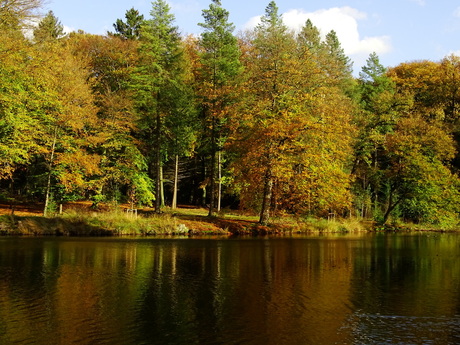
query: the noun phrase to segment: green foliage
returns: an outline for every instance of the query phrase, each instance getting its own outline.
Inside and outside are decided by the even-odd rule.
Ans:
[[[112,35],[123,38],[123,39],[136,40],[140,38],[140,30],[142,25],[144,21],[144,16],[140,14],[138,10],[131,8],[130,10],[126,11],[125,15],[126,23],[121,19],[117,19],[113,26],[115,30],[115,34]]]
[[[34,29],[33,33],[34,37],[34,41],[38,43],[42,43],[51,40],[55,40],[64,37],[64,28],[60,21],[55,17],[53,12],[49,11],[47,15],[39,22],[38,26]]]
[[[216,196],[216,170],[217,165],[216,158],[217,152],[222,158],[222,151],[226,142],[229,129],[230,118],[235,115],[235,107],[238,97],[238,81],[243,70],[240,60],[241,53],[238,45],[237,38],[233,35],[234,25],[228,21],[229,17],[229,12],[223,9],[220,1],[214,0],[207,10],[203,10],[204,23],[198,24],[204,29],[198,42],[199,52],[198,84],[196,90],[202,112],[203,137],[209,137],[210,141],[202,140],[201,152],[209,153],[210,157],[209,181],[210,187],[210,206],[209,215],[213,216],[214,209],[218,206],[220,195]]]

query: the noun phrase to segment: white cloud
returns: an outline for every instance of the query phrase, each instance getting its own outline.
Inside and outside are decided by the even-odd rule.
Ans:
[[[77,31],[74,28],[66,26],[67,25],[63,25],[63,29],[65,34],[69,34],[69,33]]]

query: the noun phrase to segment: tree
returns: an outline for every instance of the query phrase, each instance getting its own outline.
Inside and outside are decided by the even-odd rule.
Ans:
[[[209,216],[213,216],[215,208],[220,209],[221,187],[221,152],[225,141],[224,128],[228,123],[228,118],[231,114],[233,105],[236,101],[236,90],[238,78],[242,71],[242,67],[239,60],[240,54],[236,38],[232,33],[235,27],[228,22],[229,12],[222,8],[221,0],[213,0],[208,9],[203,11],[204,23],[199,24],[204,30],[199,41],[200,55],[199,81],[200,85],[197,91],[201,100],[201,105],[206,126],[210,128],[211,146],[210,191],[210,197]],[[216,169],[216,157],[218,153],[219,191],[217,198],[215,193]]]
[[[43,0],[4,0],[0,2],[0,30],[9,29],[21,29],[30,27],[33,20],[38,17],[38,11],[43,5]]]
[[[48,92],[55,95],[56,102],[53,107],[49,107],[47,112],[48,116],[43,133],[44,158],[47,169],[47,181],[45,191],[45,203],[44,214],[46,215],[50,194],[52,190],[51,176],[54,182],[62,188],[60,197],[75,191],[83,193],[98,187],[91,184],[91,177],[99,173],[100,155],[91,151],[91,146],[100,140],[98,129],[97,112],[92,91],[92,80],[88,67],[88,61],[74,55],[71,41],[62,43],[58,42],[46,42],[46,50],[39,46],[37,61],[42,66],[42,70],[37,70],[37,78],[47,80],[47,85]]]
[[[354,79],[352,75],[352,62],[350,58],[346,56],[335,31],[333,30],[326,35],[325,42],[323,42],[323,49],[325,50],[324,61],[321,65],[323,69],[327,72],[328,81],[339,87],[350,96],[352,96],[354,87]]]
[[[404,106],[407,102],[396,94],[394,82],[386,75],[386,68],[380,63],[378,55],[372,52],[367,60],[365,65],[360,73],[358,88],[360,96],[361,111],[355,115],[355,121],[359,130],[355,146],[355,160],[353,170],[355,178],[354,188],[355,194],[355,204],[362,217],[368,217],[371,213],[376,218],[381,218],[379,198],[385,199],[383,185],[384,177],[382,172],[386,163],[385,150],[388,134],[393,131],[400,115],[404,110]]]
[[[458,183],[458,177],[452,174],[450,164],[455,152],[453,139],[445,123],[444,108],[440,88],[443,83],[439,71],[439,65],[428,61],[401,64],[387,72],[374,52],[369,58],[361,73],[359,86],[361,97],[362,112],[355,119],[360,130],[355,149],[355,162],[354,167],[356,200],[362,216],[367,216],[372,206],[373,218],[384,225],[392,216],[395,220],[399,217],[414,221],[437,222],[454,222],[457,218],[454,211],[458,206],[458,194],[456,190]],[[436,195],[442,195],[449,200],[449,207]]]
[[[0,46],[4,49],[1,53],[0,76],[0,82],[2,86],[0,108],[0,179],[12,179],[14,172],[19,165],[27,164],[33,155],[40,150],[39,142],[42,119],[45,113],[41,99],[40,84],[34,84],[34,80],[30,73],[32,61],[23,55],[33,56],[33,50],[23,37],[9,37],[5,35],[0,35]]]
[[[126,11],[125,15],[126,23],[121,19],[117,19],[113,25],[115,29],[115,34],[110,33],[110,34],[124,39],[133,40],[138,40],[140,37],[140,33],[141,27],[144,21],[144,16],[140,14],[138,10],[131,8],[130,10]]]
[[[165,147],[165,119],[176,111],[176,106],[182,102],[177,102],[178,98],[183,97],[183,51],[177,27],[173,25],[175,18],[166,2],[162,0],[158,0],[153,3],[153,7],[150,13],[151,19],[146,21],[141,29],[141,42],[139,50],[139,64],[133,76],[133,87],[136,94],[136,107],[141,117],[140,124],[144,134],[144,149],[154,171],[155,181],[155,209],[158,214],[161,208],[162,172],[162,166]]]
[[[450,172],[448,163],[454,156],[455,151],[452,137],[443,130],[439,123],[427,121],[417,114],[412,114],[401,118],[393,133],[388,135],[388,142],[385,154],[389,163],[384,172],[387,191],[387,200],[383,216],[382,223],[385,224],[397,206],[401,206],[404,216],[413,220],[439,224],[456,223],[458,219],[458,213],[460,199],[458,189],[459,181],[457,177]]]
[[[312,53],[316,53],[320,50],[321,46],[321,41],[320,32],[317,27],[313,25],[312,21],[309,18],[301,29],[297,37],[297,39],[302,46],[306,46]]]
[[[55,18],[53,11],[49,11],[47,15],[39,22],[38,26],[34,29],[33,33],[35,42],[44,42],[50,40],[55,40],[64,37],[64,30],[63,26],[56,16]]]
[[[44,69],[36,50],[22,34],[19,23],[24,18],[14,11],[20,12],[21,8],[15,8],[12,3],[2,3],[6,8],[11,10],[17,20],[17,26],[10,26],[3,22],[0,28],[0,59],[1,63],[0,80],[1,87],[0,100],[0,180],[4,179],[9,181],[9,190],[7,194],[13,204],[17,194],[15,191],[20,183],[18,175],[25,171],[36,155],[40,155],[44,150],[43,139],[49,117],[50,110],[55,108],[57,103],[57,95],[49,89],[49,80],[40,76]]]
[[[451,171],[455,171],[451,165],[456,152],[455,147],[456,120],[455,109],[456,95],[455,68],[450,70],[455,64],[450,64],[447,58],[440,63],[429,61],[418,61],[401,64],[391,69],[388,74],[395,83],[396,93],[400,98],[407,99],[405,111],[401,113],[393,133],[389,133],[386,155],[387,159],[387,167],[385,173],[389,185],[387,187],[388,201],[383,221],[387,220],[393,212],[399,209],[401,216],[416,221],[422,221],[439,224],[454,223],[458,221],[457,211],[459,206],[458,191],[458,176]]]
[[[249,82],[245,85],[246,95],[240,117],[235,120],[232,140],[237,154],[233,167],[242,202],[247,205],[254,201],[259,202],[260,217],[259,222],[264,225],[268,224],[271,214],[279,208],[295,213],[325,215],[332,211],[341,211],[349,206],[349,175],[347,171],[351,153],[351,138],[353,131],[350,121],[352,103],[338,87],[323,83],[325,76],[318,68],[318,63],[307,45],[287,29],[280,17],[275,3],[271,1],[260,24],[249,38],[246,67]]]
[[[127,201],[127,194],[131,195],[134,203],[151,205],[153,198],[153,184],[147,173],[147,161],[137,145],[139,133],[139,118],[135,112],[133,99],[134,95],[130,86],[131,76],[135,69],[138,58],[138,42],[110,35],[106,37],[86,34],[72,36],[74,48],[74,54],[88,61],[94,82],[92,88],[98,110],[97,114],[99,127],[98,129],[100,140],[94,144],[91,150],[101,156],[100,169],[100,175],[92,177],[92,184],[100,186],[91,197],[96,205],[98,201],[109,200],[114,202]]]
[[[272,199],[273,187],[276,176],[276,162],[280,159],[279,154],[284,140],[283,133],[276,133],[275,129],[282,129],[274,123],[283,113],[283,105],[280,101],[285,90],[287,79],[287,65],[290,60],[288,56],[292,41],[279,13],[275,2],[271,1],[266,8],[265,15],[261,18],[261,22],[255,29],[254,49],[253,54],[256,61],[252,61],[254,69],[251,76],[254,84],[255,98],[253,118],[256,122],[249,125],[256,131],[252,133],[253,139],[252,144],[259,148],[260,156],[253,161],[261,167],[257,170],[255,183],[258,179],[262,188],[261,205],[259,223],[267,226],[270,218],[270,210],[272,206]]]

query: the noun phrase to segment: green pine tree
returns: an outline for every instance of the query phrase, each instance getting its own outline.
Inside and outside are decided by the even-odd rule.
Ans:
[[[242,71],[242,66],[239,59],[241,55],[236,37],[233,35],[234,25],[229,22],[229,12],[223,8],[220,0],[213,0],[208,9],[202,11],[204,22],[199,24],[204,30],[200,38],[199,45],[201,49],[199,77],[201,86],[198,91],[204,116],[206,127],[210,128],[211,147],[210,189],[209,216],[213,216],[215,209],[220,210],[221,186],[221,165],[222,148],[225,141],[225,127],[231,112],[231,107],[235,102],[235,94],[238,78]],[[219,163],[218,170],[218,186],[216,194],[216,159]]]
[[[52,11],[49,11],[47,15],[43,18],[33,32],[35,42],[40,43],[61,38],[64,36],[64,28],[59,20]]]
[[[163,0],[157,0],[152,4],[151,19],[145,21],[140,32],[139,64],[133,76],[133,87],[136,93],[136,106],[141,118],[141,125],[143,129],[146,154],[151,164],[150,171],[155,181],[155,210],[159,214],[162,204],[161,196],[162,186],[162,166],[166,148],[165,127],[166,119],[176,112],[179,98],[183,97],[183,76],[184,70],[183,51],[177,27],[173,25],[175,18],[170,12],[170,6]]]
[[[144,21],[144,16],[140,14],[138,10],[131,8],[130,10],[126,11],[125,15],[126,23],[121,19],[117,19],[113,26],[115,30],[115,33],[110,33],[110,34],[126,39],[135,40],[139,39],[140,35],[140,30],[142,25]]]

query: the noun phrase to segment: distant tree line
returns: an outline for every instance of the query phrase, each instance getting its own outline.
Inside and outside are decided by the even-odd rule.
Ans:
[[[389,219],[447,225],[457,224],[460,207],[459,183],[460,103],[460,58],[452,55],[439,62],[419,61],[404,63],[392,68],[384,68],[375,53],[370,55],[358,78],[353,77],[351,60],[346,56],[334,30],[323,36],[309,19],[297,33],[285,27],[275,1],[269,2],[258,26],[237,36],[220,0],[211,0],[209,7],[203,11],[202,33],[198,36],[181,36],[170,8],[164,0],[154,0],[148,19],[132,8],[114,24],[114,33],[94,35],[78,31],[66,35],[60,22],[51,11],[34,26],[30,26],[42,5],[40,0],[8,0],[0,3],[0,198],[5,202],[43,202],[45,215],[55,204],[73,200],[91,200],[96,207],[101,202],[125,203],[153,206],[157,213],[165,206],[176,208],[178,204],[206,206],[211,217],[224,207],[239,208],[260,213],[260,224],[267,224],[274,213],[321,217],[333,216],[372,219],[385,224]]]

